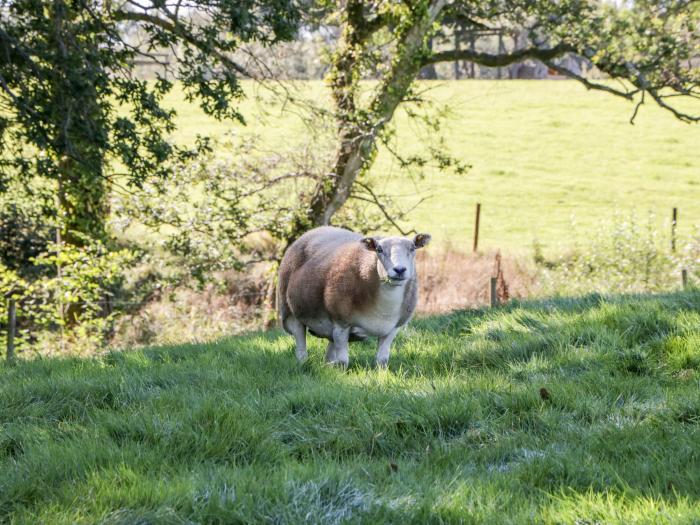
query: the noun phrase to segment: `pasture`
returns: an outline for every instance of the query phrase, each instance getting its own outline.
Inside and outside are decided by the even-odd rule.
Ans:
[[[657,296],[589,297],[514,303],[500,309],[465,311],[414,321],[398,338],[387,372],[373,369],[373,345],[353,344],[347,372],[322,364],[323,342],[314,339],[306,365],[296,365],[291,338],[278,332],[256,333],[211,343],[146,348],[81,359],[35,359],[0,368],[0,523],[52,523],[161,524],[180,523],[696,523],[700,521],[700,292],[689,292]]]
[[[475,202],[482,202],[481,248],[501,248],[511,253],[528,252],[536,238],[549,254],[569,247],[578,238],[586,238],[617,210],[624,216],[634,213],[640,222],[646,222],[648,212],[654,213],[657,228],[669,224],[672,207],[679,207],[679,236],[687,236],[700,220],[700,127],[681,123],[651,103],[642,107],[634,125],[629,124],[634,104],[601,92],[587,91],[575,81],[476,81],[421,82],[418,89],[434,102],[434,113],[444,109],[443,133],[447,152],[473,167],[465,176],[427,166],[422,179],[408,177],[385,148],[380,151],[371,173],[406,209],[421,196],[431,197],[410,215],[410,225],[420,231],[430,231],[437,242],[465,250],[471,246]],[[307,142],[310,131],[291,110],[264,91],[247,83],[248,98],[241,107],[248,122],[247,127],[207,119],[199,109],[185,102],[182,92],[174,91],[166,101],[178,110],[178,131],[174,139],[182,143],[192,142],[198,132],[217,136],[227,131],[257,135],[272,152]],[[424,149],[426,137],[433,137],[399,110],[396,119],[397,134],[392,146],[405,154]],[[328,96],[321,82],[300,82],[288,85],[295,97],[322,101]]]

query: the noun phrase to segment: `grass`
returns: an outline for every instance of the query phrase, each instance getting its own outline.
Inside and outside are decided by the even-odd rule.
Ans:
[[[700,523],[700,291],[660,296],[590,297],[515,303],[501,309],[466,311],[414,321],[398,338],[388,372],[374,370],[372,345],[354,344],[348,372],[322,365],[323,345],[314,339],[309,363],[300,367],[294,361],[291,338],[278,332],[257,333],[206,344],[146,348],[85,359],[35,359],[0,368],[0,523],[541,523]]]
[[[643,217],[650,211],[657,215],[657,225],[670,220],[672,207],[679,207],[679,236],[688,236],[694,224],[700,224],[700,207],[696,204],[700,191],[700,126],[685,125],[652,104],[644,105],[634,125],[628,124],[634,104],[603,93],[587,91],[575,81],[443,81],[420,83],[420,88],[430,88],[428,95],[439,107],[446,106],[444,132],[447,150],[473,167],[467,175],[460,176],[428,167],[423,180],[411,181],[386,151],[381,151],[371,172],[392,193],[405,196],[399,199],[406,206],[416,201],[416,193],[432,197],[412,214],[409,222],[419,230],[430,231],[439,243],[470,249],[475,202],[482,202],[481,247],[502,248],[512,253],[529,250],[535,238],[551,253],[570,246],[573,235],[586,238],[599,227],[600,219],[610,219],[615,209]],[[278,150],[307,139],[309,134],[299,119],[262,91],[247,85],[250,96],[241,108],[248,121],[248,128],[209,120],[195,107],[186,103],[181,92],[175,91],[167,102],[178,109],[179,132],[174,139],[185,144],[193,141],[197,133],[207,132],[216,136],[228,130],[259,135],[270,149]],[[402,111],[398,113],[395,147],[406,154],[419,150],[421,133]],[[297,96],[318,100],[328,99],[322,82],[303,82],[296,84]],[[700,112],[697,104],[685,108]],[[572,216],[577,226],[572,229]]]

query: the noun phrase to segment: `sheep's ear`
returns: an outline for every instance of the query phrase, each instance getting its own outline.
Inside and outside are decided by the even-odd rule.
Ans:
[[[366,248],[372,251],[376,251],[377,246],[378,244],[377,239],[370,237],[365,237],[360,240],[361,243],[365,245]]]
[[[431,235],[426,233],[418,233],[414,238],[413,242],[415,247],[417,248],[421,248],[427,245],[431,240]]]

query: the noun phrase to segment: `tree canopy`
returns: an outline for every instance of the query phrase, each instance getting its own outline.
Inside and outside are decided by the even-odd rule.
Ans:
[[[471,1],[422,0],[398,2],[348,0],[340,5],[325,3],[326,10],[315,18],[340,25],[342,33],[331,62],[329,81],[333,94],[338,133],[335,163],[328,178],[318,183],[305,213],[299,216],[289,235],[290,240],[312,225],[327,224],[352,194],[352,188],[372,161],[379,141],[387,134],[395,111],[400,104],[413,99],[412,90],[421,68],[438,62],[465,60],[489,67],[504,66],[527,59],[536,59],[562,74],[581,82],[584,86],[637,102],[631,117],[632,122],[640,106],[650,99],[682,121],[690,123],[699,122],[700,116],[686,112],[677,105],[679,98],[700,98],[700,70],[692,61],[700,55],[700,12],[691,0],[639,1],[623,6],[592,0],[509,0]],[[513,50],[490,53],[469,49],[440,48],[433,45],[431,37],[455,30],[459,24],[460,30],[517,30],[525,36],[526,46]],[[609,81],[594,81],[567,67],[559,59],[574,56],[586,61],[609,77]],[[380,79],[371,97],[360,96],[360,80],[369,75]]]
[[[152,83],[133,75],[133,62],[140,57],[158,61],[158,49],[173,49],[177,58],[177,73],[191,101],[198,100],[205,112],[216,117],[243,120],[235,104],[243,96],[238,80],[242,71],[227,55],[243,43],[253,40],[269,44],[295,36],[299,11],[292,0],[215,0],[164,2],[92,0],[0,0],[0,181],[0,192],[13,183],[34,190],[34,199],[43,196],[47,209],[53,208],[67,240],[77,242],[80,234],[103,238],[107,188],[116,179],[137,187],[150,178],[166,178],[173,164],[202,148],[202,143],[179,149],[167,140],[174,127],[172,111],[162,106],[162,96],[171,89],[173,83],[161,75]],[[55,187],[42,183],[32,184],[38,178],[54,182]],[[54,207],[53,191],[58,193],[58,207]]]

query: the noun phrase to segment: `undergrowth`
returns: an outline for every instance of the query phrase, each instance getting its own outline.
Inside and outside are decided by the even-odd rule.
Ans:
[[[557,257],[548,258],[543,255],[541,245],[535,241],[534,250],[534,261],[539,269],[539,293],[543,295],[580,295],[593,292],[604,293],[654,293],[675,291],[683,286],[682,276],[685,269],[687,287],[700,285],[700,225],[696,225],[690,235],[676,238],[672,248],[671,224],[666,224],[663,229],[658,227],[656,217],[650,213],[645,221],[641,221],[635,214],[625,215],[616,210],[611,220],[602,220],[597,228],[583,232],[572,222],[570,234],[566,239],[566,247],[559,248]]]

